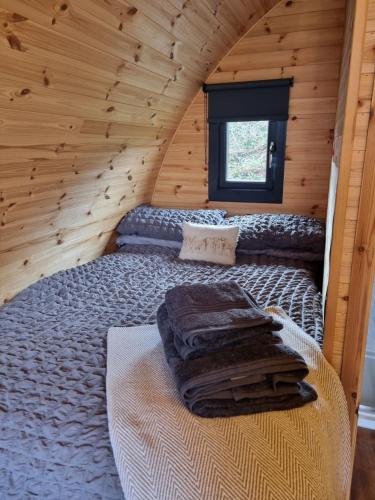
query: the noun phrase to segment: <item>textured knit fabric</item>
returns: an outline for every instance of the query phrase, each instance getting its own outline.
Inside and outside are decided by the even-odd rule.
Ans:
[[[303,356],[310,370],[307,380],[317,390],[319,397],[315,402],[298,409],[227,418],[204,419],[190,414],[180,401],[166,363],[156,326],[148,326],[132,329],[110,329],[108,336],[108,359],[107,388],[109,427],[114,454],[126,500],[250,500],[344,500],[349,485],[350,457],[350,438],[347,407],[343,389],[336,373],[325,360],[316,343],[291,321],[280,309],[271,308],[267,310],[283,323],[282,338]]]
[[[110,326],[131,326],[155,322],[157,309],[162,302],[166,291],[175,285],[194,282],[209,283],[233,279],[254,295],[261,307],[268,305],[281,305],[299,325],[312,336],[321,340],[322,329],[321,298],[312,273],[302,262],[283,259],[255,258],[251,265],[221,266],[179,260],[177,251],[138,245],[78,267],[58,273],[42,280],[23,291],[11,302],[0,309],[0,500],[15,498],[27,499],[37,497],[45,499],[74,500],[119,499],[123,497],[114,462],[108,436],[105,389],[106,357],[106,335]]]
[[[257,253],[266,255],[295,258],[300,258],[304,260],[323,260],[325,244],[325,224],[321,221],[311,217],[288,214],[256,214],[237,216],[233,216],[224,220],[226,224],[240,226],[240,235],[237,248],[238,253],[251,254]]]
[[[136,235],[144,237],[177,241],[182,241],[182,226],[184,222],[191,222],[195,223],[215,225],[224,223],[225,210],[211,209],[190,210],[170,208],[158,208],[147,205],[142,205],[130,211],[121,221],[117,228],[118,232],[123,235]]]

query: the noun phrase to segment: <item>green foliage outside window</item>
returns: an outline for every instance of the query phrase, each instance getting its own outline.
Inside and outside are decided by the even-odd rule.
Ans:
[[[268,139],[268,121],[252,121],[248,122],[227,122],[227,160],[226,181],[251,182],[266,182],[267,159]]]

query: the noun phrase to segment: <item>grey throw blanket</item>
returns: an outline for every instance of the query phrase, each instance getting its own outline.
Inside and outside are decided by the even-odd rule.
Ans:
[[[185,405],[194,413],[204,417],[221,417],[293,408],[301,406],[317,397],[315,390],[302,380],[309,372],[302,357],[292,349],[281,343],[248,342],[247,346],[233,346],[205,356],[187,361],[180,358],[175,346],[173,329],[168,316],[167,306],[163,304],[159,309],[157,315],[158,326],[168,364],[176,382],[177,388]]]
[[[185,359],[196,349],[202,349],[209,348],[215,345],[217,349],[230,345],[262,333],[281,329],[281,324],[263,311],[257,304],[254,298],[234,281],[227,281],[208,285],[198,284],[177,286],[167,291],[165,298],[165,302],[169,317],[176,339],[176,346],[181,356]]]

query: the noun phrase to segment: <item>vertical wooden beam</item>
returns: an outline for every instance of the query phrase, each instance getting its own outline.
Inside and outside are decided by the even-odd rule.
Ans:
[[[341,377],[348,400],[354,445],[355,441],[358,408],[360,402],[362,378],[373,286],[375,270],[375,118],[374,114],[375,108],[375,87],[373,92],[363,175],[361,189],[359,209],[352,266],[345,339]]]
[[[330,264],[330,268],[326,308],[324,335],[324,354],[339,373],[341,369],[342,354],[340,350],[343,339],[337,339],[336,331],[337,311],[337,301],[339,294],[339,284],[344,245],[344,234],[346,211],[348,200],[350,176],[352,163],[352,157],[355,135],[355,130],[358,106],[358,101],[363,53],[364,38],[366,26],[368,7],[368,0],[360,0],[355,2],[350,62],[345,109],[345,117],[343,125],[339,171],[339,176],[337,190]]]

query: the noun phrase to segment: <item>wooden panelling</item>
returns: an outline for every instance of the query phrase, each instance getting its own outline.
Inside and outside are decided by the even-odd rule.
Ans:
[[[15,293],[40,277],[94,258],[102,253],[115,226],[122,215],[136,204],[150,201],[156,176],[169,141],[185,110],[203,81],[220,59],[249,28],[276,4],[278,0],[191,0],[187,2],[162,0],[0,0],[0,302],[11,298]]]
[[[362,373],[365,354],[375,270],[375,143],[375,88],[374,90],[371,103],[372,112],[369,120],[368,137],[362,175],[362,187],[355,190],[359,192],[358,212],[354,244],[353,248],[346,327],[342,366],[342,379],[344,387],[348,395],[353,428],[357,422],[357,410],[359,406],[362,383]],[[358,198],[357,192],[354,197]]]
[[[342,136],[338,142],[336,154],[339,162],[339,173],[333,235],[325,324],[325,351],[326,355],[337,371],[341,374],[345,337],[352,338],[347,325],[347,314],[350,297],[350,286],[361,190],[366,148],[368,144],[368,131],[375,72],[375,54],[373,50],[375,40],[373,20],[375,16],[375,0],[370,0],[367,12],[367,2],[352,2],[354,23],[351,57],[348,51],[344,64],[347,69],[348,89],[346,94],[345,85],[341,85],[344,93],[340,98],[338,137]],[[349,403],[352,399],[348,386],[346,390]]]
[[[291,89],[290,116],[288,127],[285,175],[284,199],[282,204],[216,203],[208,201],[208,174],[206,162],[207,149],[206,145],[207,135],[204,116],[204,98],[200,91],[188,109],[166,153],[157,181],[152,201],[154,205],[189,207],[221,206],[233,213],[267,212],[285,212],[312,215],[325,219],[336,110],[345,17],[345,0],[330,0],[314,2],[306,0],[297,0],[292,2],[281,1],[249,31],[220,62],[218,66],[206,81],[212,83],[293,77],[296,85]]]

